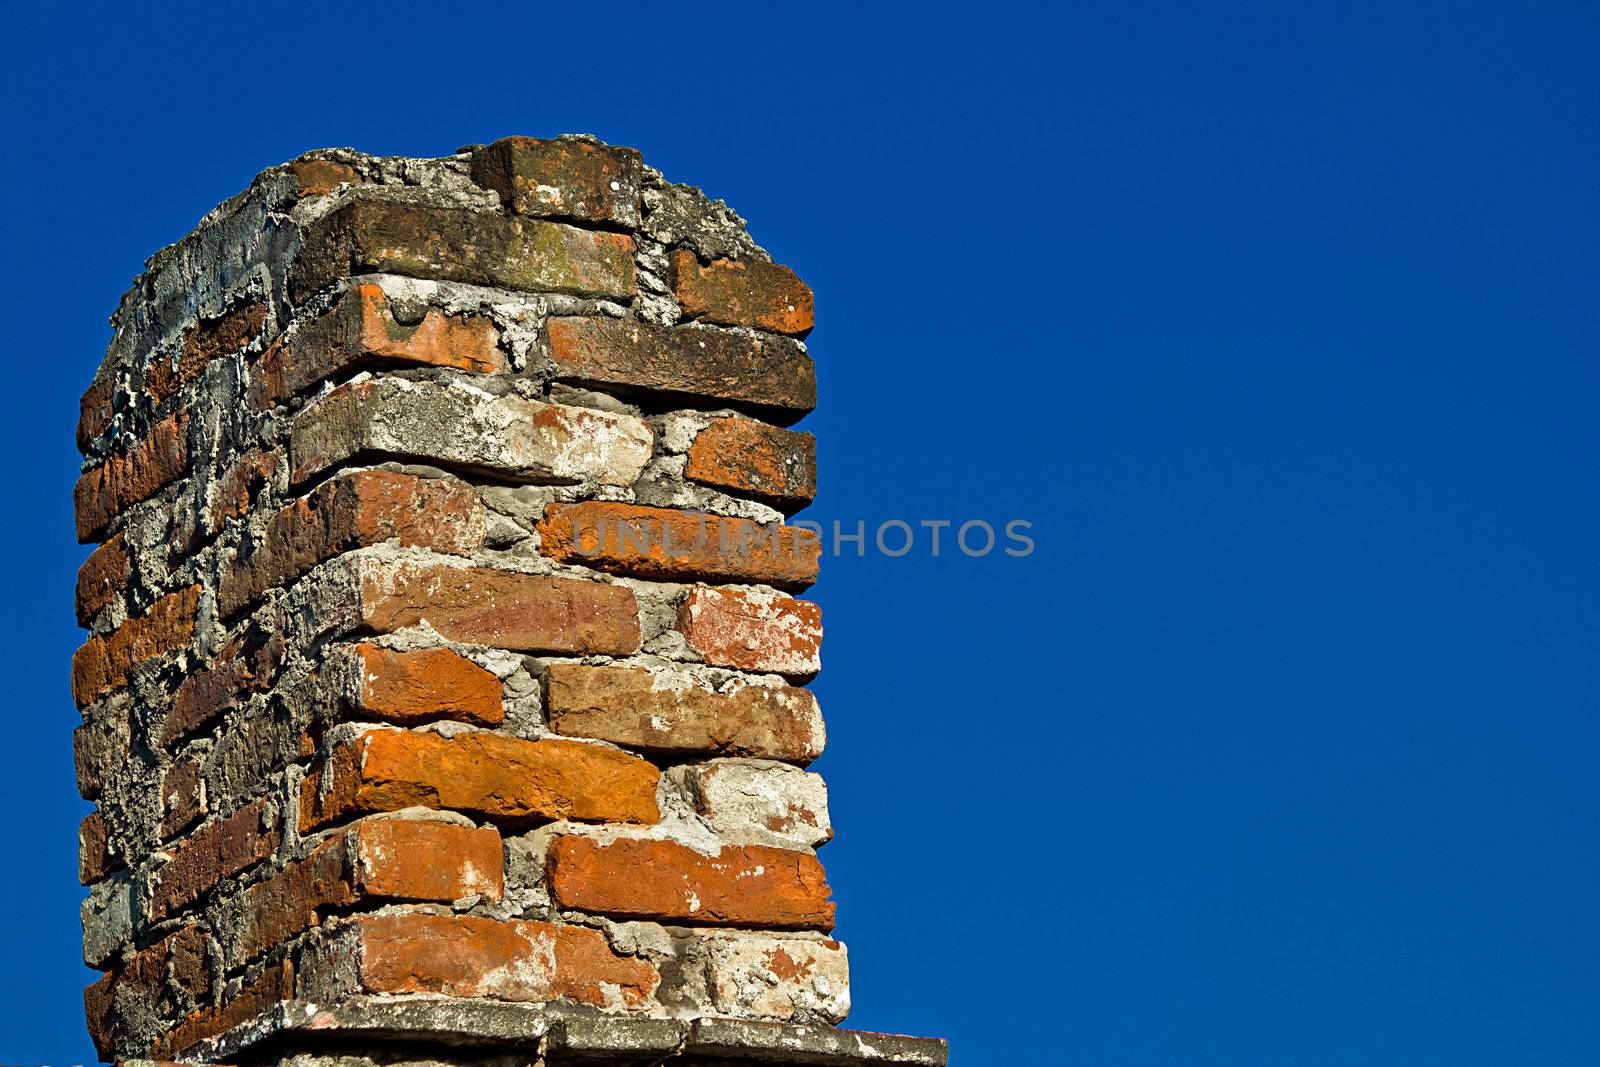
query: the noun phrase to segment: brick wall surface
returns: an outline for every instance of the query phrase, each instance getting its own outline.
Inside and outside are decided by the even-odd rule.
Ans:
[[[111,349],[82,401],[78,440],[86,460],[74,496],[79,540],[97,545],[78,577],[76,612],[90,634],[72,664],[79,791],[98,805],[80,831],[85,960],[105,973],[84,995],[89,1026],[104,1058],[187,1057],[282,1004],[430,997],[551,1005],[656,1021],[725,1018],[833,1027],[849,1010],[848,975],[818,848],[833,836],[822,779],[804,769],[824,748],[823,718],[805,685],[820,669],[821,612],[798,595],[815,579],[820,546],[783,518],[815,496],[814,440],[791,425],[814,406],[810,289],[749,240],[737,215],[694,188],[668,183],[633,151],[582,138],[511,138],[437,159],[390,159],[331,149],[267,171],[150,263],[115,313]]]

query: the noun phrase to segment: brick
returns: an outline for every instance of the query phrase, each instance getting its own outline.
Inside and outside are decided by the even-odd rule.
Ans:
[[[504,718],[502,685],[497,676],[447,648],[397,651],[365,643],[355,646],[352,651],[360,670],[352,702],[354,712],[360,716],[405,725],[415,725],[443,718],[487,726],[498,725]]]
[[[318,923],[329,914],[365,903],[398,902],[448,903],[474,895],[498,902],[504,886],[501,838],[494,829],[415,819],[366,819],[323,842],[308,855],[245,890],[239,902],[240,924],[227,937],[236,962],[252,959]]]
[[[685,768],[682,773],[687,792],[701,821],[723,840],[733,844],[756,844],[798,850],[816,848],[833,837],[825,786],[822,776],[781,763],[743,759],[721,759]]]
[[[203,755],[194,755],[178,759],[161,774],[160,783],[162,814],[160,834],[162,840],[167,841],[192,828],[205,816],[207,807],[202,774]]]
[[[568,138],[549,140],[515,136],[501,139],[472,153],[470,174],[476,183],[497,193],[507,208],[515,214],[617,224],[636,228],[641,223],[640,200],[643,166],[638,151]]]
[[[269,688],[284,660],[286,649],[278,625],[267,625],[270,617],[263,614],[252,619],[218,653],[209,667],[187,673],[180,683],[155,732],[157,744],[165,748],[212,725],[251,694],[264,691]]]
[[[94,884],[80,907],[80,922],[83,933],[83,956],[85,964],[97,969],[108,969],[113,959],[131,941],[133,933],[131,872],[123,871]]]
[[[187,413],[178,412],[156,424],[144,438],[125,453],[113,456],[80,476],[74,490],[75,515],[78,540],[83,544],[97,539],[120,513],[133,504],[149,498],[188,472]]]
[[[155,404],[161,404],[202,373],[208,364],[218,357],[242,350],[260,337],[266,322],[267,305],[261,299],[247,298],[216,316],[203,319],[185,330],[175,356],[160,358],[150,364],[145,377],[145,390]]]
[[[675,294],[686,316],[713,323],[756,328],[803,337],[814,327],[814,303],[811,289],[787,267],[760,259],[716,259],[703,266],[693,251],[678,248],[672,255]]]
[[[94,800],[100,797],[110,773],[126,761],[129,751],[129,743],[126,700],[119,706],[114,706],[102,714],[76,727],[73,734],[75,774],[80,796],[87,800]]]
[[[84,707],[102,695],[126,684],[133,671],[146,661],[168,655],[187,646],[193,633],[200,600],[201,587],[196,585],[168,595],[155,602],[145,615],[129,619],[109,634],[92,636],[73,656],[73,693],[78,707]]]
[[[124,964],[85,990],[85,1012],[92,1038],[103,1060],[111,1060],[115,1042],[115,1024],[119,1000],[125,1005],[135,999],[145,1011],[159,1010],[159,1006],[188,1003],[207,996],[211,989],[206,933],[195,925],[186,925],[135,954]]]
[[[511,394],[494,395],[458,382],[440,384],[387,377],[340,387],[301,414],[290,433],[293,481],[300,482],[336,465],[364,457],[395,457],[490,473],[516,481],[632,485],[650,457],[654,437],[644,421],[627,415],[535,401]]]
[[[184,909],[224,881],[237,875],[264,859],[276,849],[282,838],[281,822],[264,799],[246,806],[228,817],[211,821],[172,848],[170,860],[151,876],[149,914],[152,921],[159,921]]]
[[[301,159],[290,162],[285,168],[297,185],[299,199],[308,199],[326,195],[342,184],[362,184],[362,178],[354,168],[332,160],[320,159]]]
[[[531,920],[501,921],[477,916],[412,914],[355,917],[339,924],[336,942],[323,957],[339,972],[354,970],[342,983],[342,993],[424,994],[538,1003],[566,1000],[608,1009],[636,1009],[648,1007],[660,976],[648,961],[617,955],[599,930]]]
[[[680,609],[677,623],[687,642],[708,664],[742,670],[774,673],[797,677],[813,675],[820,670],[821,610],[816,604],[758,590],[744,591],[700,587],[691,590]]]
[[[444,479],[426,479],[388,471],[368,470],[351,473],[321,484],[306,497],[290,503],[270,519],[260,540],[243,547],[221,580],[218,595],[219,610],[229,616],[270,589],[298,578],[317,564],[344,552],[393,540],[403,547],[419,547],[463,555],[482,544],[486,519],[481,501],[470,487]]]
[[[602,843],[589,838],[568,835],[555,839],[548,857],[548,876],[553,900],[558,906],[618,918],[701,925],[736,926],[767,929],[832,929],[834,908],[820,863],[810,854],[757,846],[728,846],[712,857],[672,841],[625,839]]]
[[[631,591],[621,586],[581,580],[522,574],[490,568],[415,564],[391,564],[368,561],[361,566],[358,612],[361,624],[376,633],[388,633],[426,623],[447,640],[524,652],[626,655],[638,650],[640,636],[637,601]]]
[[[87,453],[89,446],[108,429],[115,415],[114,407],[116,388],[116,380],[114,372],[107,373],[107,368],[103,368],[80,399],[80,419],[77,427],[76,440],[80,452]]]
[[[206,513],[206,527],[211,536],[218,535],[229,521],[246,515],[275,480],[282,455],[278,450],[252,449],[243,454],[212,487],[210,500]]]
[[[648,670],[626,667],[550,664],[546,673],[546,714],[553,732],[602,740],[622,746],[660,753],[705,753],[750,756],[806,763],[821,754],[825,741],[823,722],[814,697],[806,689],[746,686],[727,693],[713,693],[688,682],[673,683]]]
[[[365,282],[342,294],[333,309],[268,348],[251,372],[251,404],[261,411],[327,380],[370,366],[437,366],[485,373],[506,370],[507,362],[499,346],[500,332],[487,315],[453,314],[429,307],[417,324],[400,324],[381,286]]]
[[[308,773],[302,792],[300,823],[302,832],[360,814],[398,810],[416,806],[458,811],[474,817],[514,826],[561,819],[595,822],[655,823],[660,818],[655,796],[660,773],[643,759],[600,746],[558,739],[533,741],[487,732],[467,732],[452,737],[398,730],[373,730],[338,745]]]
[[[130,561],[125,545],[125,535],[119,532],[92,552],[78,571],[75,602],[77,618],[80,626],[88,627],[97,614],[125,591],[129,580]]]
[[[815,408],[815,367],[800,343],[788,338],[754,335],[695,325],[664,327],[637,320],[594,317],[554,317],[548,321],[549,352],[560,380],[622,391],[644,391],[692,401],[746,404],[771,414],[776,420],[791,422]]]
[[[696,436],[689,451],[685,473],[691,480],[725,491],[748,495],[788,511],[810,504],[816,493],[815,439],[811,434],[772,427],[752,420],[729,418],[715,420]]]
[[[290,292],[297,303],[347,274],[379,273],[492,286],[514,290],[631,300],[635,291],[634,241],[629,235],[581,229],[556,223],[413,202],[360,198],[341,205],[307,226],[299,256],[290,269]]]
[[[264,1013],[277,1003],[291,999],[293,992],[293,971],[288,959],[266,965],[258,974],[244,982],[236,992],[221,1003],[207,1006],[193,1012],[167,1034],[157,1040],[152,1051],[155,1056],[172,1057],[182,1052],[201,1040],[222,1034]]]
[[[715,581],[767,584],[788,589],[802,589],[816,580],[821,550],[820,538],[805,528],[753,522],[748,519],[589,500],[579,504],[550,504],[536,528],[541,538],[540,552],[555,559],[639,578],[682,582]]]
[[[81,885],[89,885],[100,881],[113,872],[126,866],[125,861],[110,839],[106,822],[99,811],[91,813],[81,821],[79,831],[79,876]]]
[[[850,1010],[847,952],[841,942],[751,937],[736,939],[711,939],[707,944],[707,978],[713,1006],[718,1013],[730,1016],[837,1025]]]

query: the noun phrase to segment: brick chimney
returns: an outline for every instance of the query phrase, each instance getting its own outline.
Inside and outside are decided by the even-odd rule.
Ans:
[[[789,427],[815,406],[809,288],[752,242],[732,209],[645,166],[637,152],[581,137],[511,138],[437,159],[384,158],[328,149],[265,172],[149,263],[114,315],[115,339],[82,403],[78,442],[87,460],[74,494],[78,539],[98,545],[78,575],[76,614],[91,634],[73,660],[78,787],[96,806],[79,833],[85,961],[105,974],[85,992],[87,1020],[102,1058],[264,1063],[471,1062],[513,1053],[520,1064],[945,1063],[944,1042],[836,1030],[850,1007],[847,960],[817,850],[833,836],[823,781],[805,767],[824,750],[824,721],[806,684],[819,669],[820,611],[794,596],[816,580],[819,540],[783,519],[813,499],[814,439]]]

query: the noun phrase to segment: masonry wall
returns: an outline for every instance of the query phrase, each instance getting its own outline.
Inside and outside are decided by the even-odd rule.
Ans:
[[[81,825],[84,957],[105,975],[84,994],[88,1022],[103,1058],[188,1055],[283,1003],[425,996],[564,1005],[621,1016],[776,1020],[832,1027],[849,1011],[847,964],[817,850],[832,836],[824,784],[805,767],[824,750],[824,723],[807,683],[819,669],[820,613],[798,595],[817,577],[818,543],[782,520],[814,497],[814,440],[790,426],[814,407],[810,290],[753,243],[731,209],[646,167],[636,152],[584,139],[508,139],[438,159],[400,159],[324,150],[269,171],[151,261],[114,316],[115,340],[82,403],[78,440],[86,461],[74,497],[79,540],[97,545],[79,575],[76,612],[90,634],[73,661],[78,786],[97,808]]]

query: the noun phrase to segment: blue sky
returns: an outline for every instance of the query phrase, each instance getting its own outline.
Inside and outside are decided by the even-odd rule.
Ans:
[[[732,203],[764,245],[816,289],[821,498],[806,516],[821,522],[1028,519],[1038,546],[1030,557],[847,556],[824,561],[826,757],[838,838],[824,850],[854,968],[855,1026],[950,1036],[957,1063],[1571,1065],[1600,1061],[1600,795],[1595,770],[1600,700],[1599,304],[1600,8],[1580,3],[1148,3],[935,9],[849,5],[449,8],[401,3],[347,7],[37,5],[12,12],[4,42],[0,349],[10,366],[4,655],[12,706],[0,903],[0,1057],[14,1064],[92,1061],[81,1018],[75,840],[68,657],[81,639],[71,612],[75,405],[110,337],[105,320],[143,260],[265,167],[320,145],[429,156],[509,133],[594,132]]]

